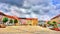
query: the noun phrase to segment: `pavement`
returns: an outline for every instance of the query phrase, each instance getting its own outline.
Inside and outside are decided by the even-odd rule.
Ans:
[[[38,26],[8,26],[5,28],[0,28],[0,34],[59,34],[60,32],[58,31],[54,31],[47,28],[45,28]]]

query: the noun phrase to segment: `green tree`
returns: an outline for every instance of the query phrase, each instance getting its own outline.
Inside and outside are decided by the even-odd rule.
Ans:
[[[54,21],[53,20],[54,28],[57,28],[58,27],[56,22]]]
[[[54,24],[50,24],[53,26],[54,26]]]
[[[6,23],[8,20],[8,18],[6,17],[3,18],[3,23]]]
[[[16,19],[15,18],[14,23],[18,23],[18,20]]]
[[[18,22],[18,20],[16,18],[14,21],[15,27]]]
[[[55,20],[54,22],[53,20],[53,24],[56,24]]]
[[[9,23],[13,23],[13,20],[11,18]]]
[[[46,23],[50,25],[51,24],[49,20],[48,22]]]
[[[54,24],[49,21],[48,20],[48,24],[52,26],[54,26]]]

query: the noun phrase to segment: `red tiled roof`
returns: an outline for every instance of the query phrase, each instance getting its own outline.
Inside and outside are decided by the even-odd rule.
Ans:
[[[13,16],[6,15],[6,17],[14,19],[17,19]]]
[[[0,15],[6,16],[6,17],[19,20],[22,19],[32,20],[33,19],[38,19],[36,18],[21,18],[14,16],[10,16],[5,14],[1,12],[0,11]]]
[[[60,14],[56,16],[51,19],[51,20],[56,18],[60,17]]]
[[[5,14],[1,12],[0,11],[0,15],[4,15],[5,17]]]

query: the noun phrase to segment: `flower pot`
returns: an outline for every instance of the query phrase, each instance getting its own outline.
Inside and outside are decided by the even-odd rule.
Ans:
[[[7,25],[1,24],[0,23],[1,28],[5,28],[6,26]]]
[[[60,31],[58,28],[54,28],[55,31]]]

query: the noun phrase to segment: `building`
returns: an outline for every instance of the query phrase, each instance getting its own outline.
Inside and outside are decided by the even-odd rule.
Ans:
[[[0,13],[0,23],[1,25],[3,23],[3,19],[6,18],[8,18],[8,21],[4,24],[7,25],[14,25],[14,24],[18,26],[21,25],[29,25],[36,26],[38,22],[38,19],[36,18],[21,18],[14,16],[10,16],[5,14],[1,12]],[[18,22],[18,23],[15,24],[14,21],[15,20],[19,21]],[[10,20],[13,20],[13,23],[10,23]]]
[[[22,25],[37,25],[38,21],[38,19],[36,18],[19,18],[20,21]]]
[[[56,16],[51,19],[51,22],[56,21],[58,23],[60,23],[60,14]]]
[[[56,22],[59,29],[60,29],[60,14],[56,16],[51,19],[51,24],[54,20]]]

